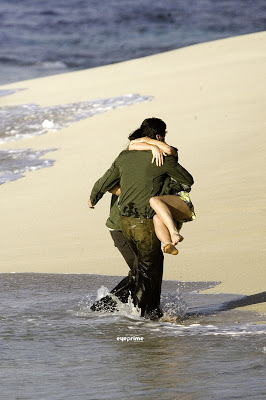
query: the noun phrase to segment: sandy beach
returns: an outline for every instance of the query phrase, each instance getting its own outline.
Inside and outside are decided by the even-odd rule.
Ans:
[[[264,225],[266,184],[265,177],[266,79],[266,32],[232,38],[206,43],[122,63],[1,86],[1,89],[25,89],[0,99],[0,105],[35,103],[41,106],[56,105],[135,93],[154,97],[150,101],[109,111],[71,124],[66,128],[40,136],[2,144],[1,148],[59,149],[44,156],[55,160],[54,166],[25,174],[24,178],[0,186],[0,209],[2,226],[0,243],[1,249],[0,272],[84,273],[114,275],[126,275],[128,270],[121,256],[115,248],[105,224],[108,215],[110,195],[106,195],[93,210],[88,210],[87,201],[93,184],[109,167],[115,158],[127,145],[127,135],[139,126],[143,119],[154,116],[166,120],[168,133],[165,141],[179,148],[179,161],[193,175],[195,182],[191,194],[197,216],[195,221],[185,224],[182,231],[185,239],[179,246],[179,256],[165,256],[164,279],[187,281],[214,281],[222,282],[210,291],[214,293],[231,293],[247,295],[266,291],[265,248],[265,229]],[[266,304],[262,303],[250,309],[266,313]]]

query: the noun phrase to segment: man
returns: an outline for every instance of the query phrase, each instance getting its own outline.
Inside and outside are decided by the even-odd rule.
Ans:
[[[151,151],[133,151],[126,150],[121,152],[110,168],[94,185],[90,198],[89,205],[92,209],[107,191],[113,191],[116,185],[120,184],[119,208],[120,222],[123,233],[130,247],[137,258],[127,278],[121,282],[127,285],[123,288],[126,297],[130,293],[134,303],[141,311],[141,316],[153,319],[162,316],[160,305],[160,298],[163,268],[163,255],[160,242],[156,236],[152,219],[154,212],[149,203],[150,198],[161,194],[167,178],[173,178],[177,192],[188,189],[193,183],[193,178],[182,166],[177,163],[177,159],[173,156],[166,157],[164,163],[159,167],[151,162]],[[130,140],[140,137],[148,137],[152,139],[164,139],[166,131],[166,124],[158,118],[149,118],[144,120],[140,128],[129,136]],[[121,299],[120,285],[118,290],[114,292]]]
[[[110,168],[95,184],[92,190],[90,199],[91,205],[93,208],[104,194],[115,186],[119,182],[121,189],[121,194],[119,200],[120,221],[123,233],[134,253],[137,254],[137,265],[130,278],[130,290],[134,304],[141,309],[141,315],[147,318],[159,318],[162,314],[160,308],[160,298],[163,267],[163,255],[160,242],[155,235],[152,217],[154,213],[149,204],[149,199],[153,196],[157,195],[161,192],[165,179],[169,176],[176,181],[180,183],[180,190],[193,184],[193,179],[189,173],[177,163],[176,158],[172,156],[166,157],[164,164],[159,168],[151,162],[151,153],[148,151],[131,151],[125,150],[119,155]]]

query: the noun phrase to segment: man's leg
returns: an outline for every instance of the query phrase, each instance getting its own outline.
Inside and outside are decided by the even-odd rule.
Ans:
[[[111,236],[114,242],[114,244],[120,252],[128,265],[130,269],[128,276],[122,279],[116,287],[112,289],[110,293],[114,294],[122,303],[127,303],[129,296],[134,288],[135,277],[135,273],[137,266],[138,261],[136,255],[131,248],[128,243],[122,231],[110,231]],[[116,301],[110,296],[108,295],[95,302],[91,307],[92,311],[116,311]]]
[[[113,240],[114,244],[115,247],[119,250],[130,269],[131,270],[133,269],[136,262],[137,255],[135,254],[129,245],[122,231],[111,231],[110,229],[110,234]]]
[[[137,261],[137,256],[132,249],[128,243],[122,231],[110,231],[111,236],[114,242],[115,247],[119,250],[130,269],[129,273],[127,277],[123,278],[115,288],[111,290],[111,293],[116,295],[122,302],[126,303],[131,292],[134,287],[135,277],[137,265],[138,259]]]
[[[136,252],[138,256],[138,267],[135,276],[136,277],[134,290],[132,292],[133,301],[141,310],[141,315],[148,318],[157,318],[161,316],[160,303],[161,287],[163,271],[163,255],[160,242],[156,236],[154,229],[153,221],[150,219],[144,219],[128,217],[121,217],[121,223],[123,232],[134,252]]]

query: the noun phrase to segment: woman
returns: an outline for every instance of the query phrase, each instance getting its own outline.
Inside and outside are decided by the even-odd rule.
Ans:
[[[167,190],[168,194],[152,197],[150,200],[150,205],[156,213],[153,218],[156,235],[162,243],[163,252],[174,255],[179,254],[176,247],[177,243],[182,241],[183,239],[179,232],[182,226],[183,222],[192,221],[195,217],[194,209],[188,193],[191,189],[186,187],[187,191],[180,191],[180,186],[178,182],[169,182]],[[155,118],[149,118],[144,120],[140,128],[129,135],[130,144],[128,150],[151,150],[153,155],[152,159],[152,163],[155,161],[158,168],[163,164],[164,156],[173,155],[177,157],[177,149],[165,143],[166,125],[161,119]],[[111,190],[112,194],[120,195],[119,185]]]

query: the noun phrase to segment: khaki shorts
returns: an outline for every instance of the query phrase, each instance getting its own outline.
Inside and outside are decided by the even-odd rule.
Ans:
[[[191,219],[187,220],[188,219],[181,221],[177,221],[176,224],[178,230],[180,230],[181,229],[184,222],[187,222],[192,221],[196,219],[196,215],[195,213],[193,204],[191,200],[188,192],[184,191],[181,191],[176,193],[176,195],[182,199],[189,207],[192,213]]]

